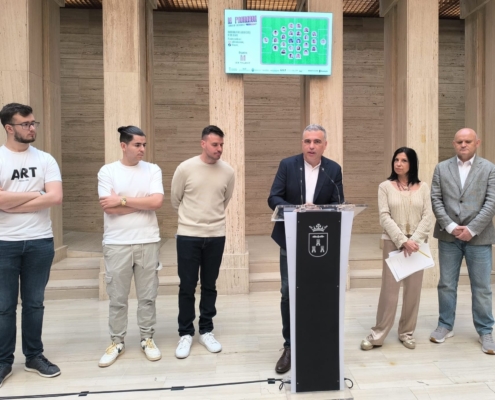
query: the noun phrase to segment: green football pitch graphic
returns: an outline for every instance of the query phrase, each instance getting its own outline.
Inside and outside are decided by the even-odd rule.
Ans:
[[[328,19],[324,18],[284,18],[262,17],[261,52],[262,50],[261,60],[262,64],[301,65],[327,65],[328,61]]]

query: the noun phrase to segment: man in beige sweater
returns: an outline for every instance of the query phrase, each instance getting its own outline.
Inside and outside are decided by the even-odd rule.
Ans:
[[[172,205],[178,212],[178,228],[176,237],[177,247],[178,271],[180,280],[178,325],[180,338],[176,352],[176,357],[182,359],[189,355],[193,337],[195,332],[193,323],[195,319],[195,292],[199,276],[201,280],[201,291],[199,327],[200,341],[210,352],[221,352],[222,346],[213,336],[213,318],[216,314],[215,306],[217,294],[216,285],[225,245],[225,211],[234,189],[235,173],[230,165],[220,159],[223,150],[224,134],[220,128],[210,125],[203,129],[201,143],[202,153],[181,163],[177,168],[172,179],[171,196]]]

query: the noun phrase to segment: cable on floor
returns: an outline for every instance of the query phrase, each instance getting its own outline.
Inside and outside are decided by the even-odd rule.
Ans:
[[[280,382],[279,390],[282,390],[285,383],[290,383],[290,380],[277,378],[268,378],[264,380],[248,381],[234,382],[211,384],[188,386],[175,386],[164,388],[134,389],[99,391],[86,391],[67,393],[44,394],[36,395],[14,396],[0,396],[0,400],[34,399],[38,399],[54,397],[65,397],[72,396],[85,397],[90,395],[103,394],[128,393],[137,392],[141,392],[164,391],[168,390],[173,391],[178,391],[188,389],[192,389],[214,387],[239,385],[257,383],[262,383],[275,384],[276,382]]]

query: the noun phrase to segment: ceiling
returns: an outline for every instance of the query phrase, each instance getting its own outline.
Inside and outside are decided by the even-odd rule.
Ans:
[[[343,0],[344,16],[351,17],[379,17],[379,0]],[[158,0],[158,11],[181,12],[207,12],[208,0]],[[296,11],[296,6],[297,0],[247,0],[247,9],[254,10],[291,11]],[[458,19],[460,14],[460,0],[438,0],[439,6],[439,18]],[[65,0],[66,8],[102,8],[102,0]]]

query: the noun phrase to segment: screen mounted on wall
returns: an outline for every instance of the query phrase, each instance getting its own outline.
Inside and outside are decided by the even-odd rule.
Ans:
[[[273,12],[249,10],[225,10],[225,73],[242,74],[316,75],[331,75],[332,45],[332,13],[284,12]]]

